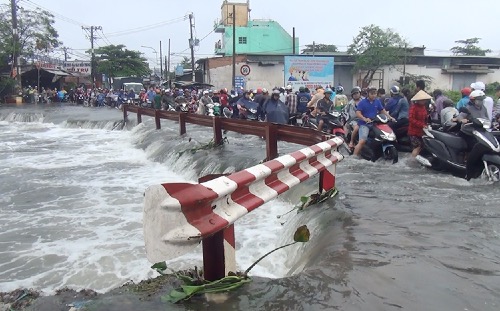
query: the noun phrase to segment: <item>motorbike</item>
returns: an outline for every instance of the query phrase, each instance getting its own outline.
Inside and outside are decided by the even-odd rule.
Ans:
[[[259,121],[261,117],[260,114],[259,104],[254,102],[249,102],[245,104],[247,106],[242,106],[241,110],[240,108],[239,110],[239,114],[240,118],[249,120],[258,121]]]
[[[328,122],[324,122],[322,130],[323,132],[337,136],[341,136],[345,139],[344,120],[342,114],[338,111],[332,111],[328,113],[327,112]],[[304,127],[309,127],[314,129],[318,129],[318,124],[317,119],[311,116],[310,112],[306,112],[302,117],[301,121],[297,120],[300,125]]]
[[[214,104],[210,104],[206,105],[207,109],[207,115],[210,116],[220,116],[220,104],[218,103],[212,103]]]
[[[468,179],[477,178],[482,175],[491,181],[500,181],[500,145],[497,138],[490,130],[491,126],[491,121],[481,118],[474,118],[472,122],[463,125],[458,134],[444,132],[430,128],[425,128],[423,139],[425,152],[423,156],[419,155],[416,159],[423,165],[432,169],[449,171],[454,175]]]
[[[372,124],[367,140],[360,153],[361,157],[367,160],[374,162],[382,157],[386,160],[392,160],[393,165],[399,161],[398,151],[395,145],[396,141],[396,135],[388,123],[389,119],[386,115],[380,114],[372,119]],[[349,141],[350,137],[347,138]]]
[[[76,104],[79,105],[85,105],[85,95],[82,93],[78,94],[77,95],[76,100]]]

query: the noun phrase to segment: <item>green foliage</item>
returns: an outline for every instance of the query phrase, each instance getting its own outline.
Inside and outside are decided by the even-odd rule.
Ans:
[[[314,44],[308,44],[302,51],[302,53],[312,53],[313,51],[316,52],[338,52],[338,49],[336,45],[330,44],[318,44],[312,45]]]
[[[417,75],[409,73],[406,73],[406,77],[407,83],[401,83],[404,81],[400,81],[401,87],[405,87],[409,89],[410,89],[411,93],[414,93],[416,89],[416,83],[419,79],[424,81],[426,86],[426,90],[428,91],[433,79],[431,76],[423,75]]]
[[[182,65],[184,69],[191,69],[192,65],[191,67],[191,58],[184,56],[183,55],[183,60],[181,61],[181,65]]]
[[[357,71],[366,71],[363,81],[363,86],[368,86],[371,82],[376,71],[384,66],[397,64],[401,62],[404,56],[404,52],[407,44],[403,38],[397,33],[390,29],[383,30],[378,26],[372,25],[363,27],[358,35],[353,39],[353,43],[349,46],[347,52],[355,57],[355,65],[354,69]]]
[[[30,10],[19,6],[18,13],[18,23],[19,45],[15,48],[20,51],[20,56],[30,56],[38,52],[50,52],[63,43],[58,40],[59,34],[53,26],[55,22],[52,14],[44,10],[39,9],[35,10]],[[0,8],[0,59],[3,62],[11,62],[14,49],[14,45],[12,33],[12,19],[10,6],[5,5]]]
[[[304,243],[309,241],[310,236],[310,232],[306,225],[304,225],[298,228],[297,229],[293,237],[295,242],[300,242]]]
[[[486,87],[485,93],[489,96],[495,98],[496,94],[496,90],[500,85],[500,83],[498,82],[492,82],[494,83],[487,84]]]
[[[100,73],[104,73],[109,77],[132,76],[142,77],[151,74],[145,58],[142,57],[140,52],[126,49],[124,45],[109,45],[95,49],[96,60],[97,64],[97,71]],[[86,52],[90,54],[91,50]]]
[[[256,261],[243,273],[229,273],[229,275],[219,280],[213,281],[212,282],[205,280],[197,268],[190,270],[180,272],[175,274],[175,276],[185,283],[178,288],[174,289],[168,294],[161,297],[162,301],[174,303],[189,299],[196,294],[213,293],[218,293],[225,292],[236,289],[247,283],[251,282],[251,278],[247,275],[255,265],[270,254],[278,250],[297,243],[304,243],[309,241],[310,236],[310,232],[306,225],[299,227],[294,234],[294,242],[281,246],[265,254]],[[151,267],[164,276],[167,265],[163,262],[161,263],[156,263]]]
[[[473,37],[475,38],[471,38],[463,40],[458,40],[454,42],[460,45],[451,48],[450,50],[454,55],[477,56],[485,56],[487,52],[488,53],[492,52],[491,51],[490,49],[482,49],[479,47],[477,45],[481,39],[482,38]]]
[[[0,96],[2,97],[8,94],[12,94],[14,92],[15,80],[9,77],[0,77]]]
[[[461,92],[456,90],[445,90],[447,91],[443,91],[443,95],[447,97],[451,100],[456,104],[462,97]]]

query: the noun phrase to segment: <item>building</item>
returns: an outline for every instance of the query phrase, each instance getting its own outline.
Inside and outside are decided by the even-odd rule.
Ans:
[[[409,53],[405,63],[386,66],[377,71],[372,81],[372,85],[387,89],[394,84],[403,82],[403,76],[425,76],[431,78],[429,89],[458,90],[476,81],[482,81],[487,84],[500,81],[500,57],[474,56],[432,56],[424,55],[422,47],[420,53]],[[284,60],[285,55],[239,54],[236,58],[236,77],[242,86],[250,89],[260,87],[271,88],[285,85]],[[218,88],[230,88],[232,84],[232,57],[215,57],[197,60],[205,83],[211,84]],[[331,85],[341,84],[347,91],[356,85],[362,85],[364,72],[354,72],[354,58],[346,53],[316,53],[315,56],[306,55],[310,57],[333,56],[335,60],[334,67],[334,80]],[[242,74],[242,68],[246,69]],[[303,54],[299,56],[307,56]]]
[[[196,81],[212,85],[216,88],[231,88],[233,84],[232,77],[233,29],[236,33],[234,45],[236,64],[235,86],[250,89],[262,87],[270,89],[277,86],[283,86],[288,83],[284,73],[285,66],[284,62],[285,56],[334,57],[334,76],[331,85],[342,85],[347,91],[357,85],[361,86],[365,72],[355,72],[354,68],[355,62],[353,57],[344,52],[330,53],[300,54],[298,39],[288,33],[276,21],[251,19],[249,1],[245,3],[235,3],[225,0],[221,7],[221,19],[215,22],[215,31],[222,35],[222,39],[215,43],[215,54],[218,56],[197,60],[198,68],[196,74]],[[413,47],[401,51],[405,56],[401,63],[383,67],[376,72],[371,83],[375,86],[387,89],[397,83],[401,83],[409,77],[424,77],[431,81],[429,89],[458,90],[476,81],[482,81],[487,84],[493,82],[500,81],[500,57],[452,56],[429,56],[424,54],[425,47]]]
[[[215,43],[215,54],[222,56],[229,56],[233,55],[233,25],[236,36],[234,42],[236,54],[263,54],[267,55],[280,54],[292,54],[299,52],[299,43],[298,38],[294,38],[274,20],[264,20],[250,19],[250,15],[249,0],[245,3],[235,3],[225,0],[221,7],[221,19],[215,23],[215,31],[222,34],[222,38]],[[236,15],[233,17],[233,10]]]

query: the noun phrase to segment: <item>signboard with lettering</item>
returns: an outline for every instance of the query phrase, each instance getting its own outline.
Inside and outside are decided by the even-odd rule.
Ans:
[[[65,63],[64,61],[62,68],[69,72],[74,72],[79,73],[83,75],[90,75],[91,73],[91,62],[79,61],[66,61]]]

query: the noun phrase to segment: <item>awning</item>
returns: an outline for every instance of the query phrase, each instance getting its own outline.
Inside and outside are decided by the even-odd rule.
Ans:
[[[71,75],[70,73],[56,69],[43,69],[42,67],[42,70],[46,71],[55,75],[62,76],[67,76]]]
[[[492,73],[495,71],[488,69],[475,69],[469,68],[467,69],[442,69],[442,73],[448,74],[459,73],[465,73],[484,74]]]

